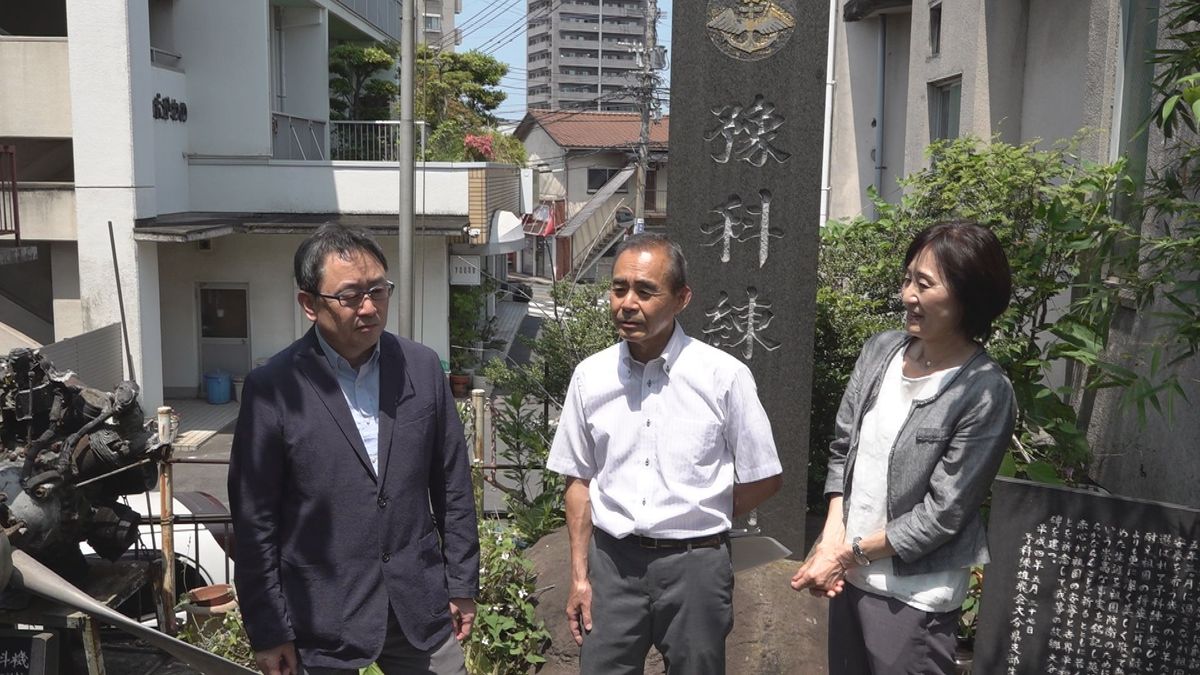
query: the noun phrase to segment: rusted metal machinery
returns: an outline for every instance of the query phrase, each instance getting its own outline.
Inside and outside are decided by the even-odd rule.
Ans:
[[[156,422],[146,423],[137,399],[138,385],[126,380],[109,393],[87,386],[68,372],[59,372],[41,355],[29,349],[16,349],[0,359],[0,527],[14,547],[25,552],[60,575],[77,582],[87,571],[78,543],[85,541],[101,556],[114,561],[132,546],[138,536],[139,514],[118,501],[119,496],[144,492],[154,486],[158,473],[156,463],[169,448],[169,439],[160,439]]]

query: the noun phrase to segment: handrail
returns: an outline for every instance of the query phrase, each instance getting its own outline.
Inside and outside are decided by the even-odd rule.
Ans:
[[[289,129],[293,138],[296,142],[296,145],[299,152],[302,160],[307,160],[307,157],[301,142],[294,126],[289,125]]]
[[[314,142],[314,145],[317,151],[318,157],[321,161],[325,159],[321,141],[317,137],[313,126],[309,123],[308,129]]]
[[[20,246],[20,227],[16,164],[15,156],[16,150],[15,146],[3,145],[0,149],[0,235],[13,234],[16,245]]]

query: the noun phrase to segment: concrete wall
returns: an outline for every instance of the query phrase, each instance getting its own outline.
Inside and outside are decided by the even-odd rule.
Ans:
[[[285,107],[281,112],[316,120],[329,120],[329,109],[328,28],[326,10],[317,8],[288,7],[283,10],[284,68],[287,78]]]
[[[188,151],[188,125],[192,122],[190,102],[187,122],[165,119],[153,119],[153,126],[156,214],[176,213],[188,210],[188,165],[186,155]],[[153,83],[155,94],[178,101],[189,102],[187,79],[184,73],[157,66],[152,68]]]
[[[27,183],[21,182],[19,193],[19,204],[21,220],[21,231],[23,239],[43,241],[74,241],[77,237],[76,214],[76,202],[73,183]]]
[[[112,222],[129,336],[145,409],[154,409],[162,401],[161,352],[156,247],[132,241],[134,220],[155,214],[152,100],[154,95],[150,61],[148,4],[123,0],[67,0],[70,89],[72,101],[87,101],[87,106],[72,106],[72,118],[82,322],[85,331],[118,322],[121,310],[111,283],[103,283],[114,278],[113,257],[107,223]]]
[[[832,190],[829,216],[833,219],[852,217],[871,210],[866,190],[875,182],[875,127],[878,110],[878,61],[880,17],[849,23],[839,21],[835,59],[835,80],[831,172]],[[900,197],[896,180],[903,175],[907,116],[911,21],[909,14],[889,14],[887,20],[884,101],[884,139],[882,162],[884,169],[881,193],[886,200],[895,201]]]
[[[82,309],[80,299],[79,260],[77,243],[73,242],[55,242],[50,244],[50,255],[52,270],[54,333],[55,342],[81,334],[83,330]]]
[[[537,183],[537,194],[533,195],[536,201],[542,198],[561,198],[566,196],[565,175],[565,151],[557,145],[542,127],[535,124],[523,142],[526,149],[528,159],[527,163],[537,171],[539,164],[547,164],[548,171],[539,171],[535,177]]]
[[[71,137],[71,111],[68,66],[68,45],[66,37],[17,37],[0,35],[0,106],[0,136],[31,137]]]
[[[175,7],[176,39],[187,76],[189,118],[187,123],[191,152],[204,155],[270,156],[271,152],[268,3],[264,0],[207,0],[203,2],[178,2]]]
[[[193,160],[190,171],[190,209],[196,211],[250,211],[304,213],[396,213],[399,200],[398,165],[379,162],[327,162],[281,161],[248,163]],[[468,169],[487,165],[472,163],[431,163],[415,171],[415,192],[418,206],[426,215],[467,215]]]
[[[195,244],[160,244],[159,282],[161,289],[161,330],[164,344],[163,381],[169,392],[180,394],[185,390],[194,391],[200,382],[198,314],[196,303],[198,283],[246,283],[249,289],[250,335],[251,358],[255,363],[282,350],[307,330],[310,325],[297,304],[292,272],[292,256],[304,237],[297,235],[232,235],[212,240],[211,250],[201,252]],[[436,350],[444,360],[448,354],[448,256],[445,239],[440,237],[418,237],[414,256],[419,279],[416,288],[420,313],[413,325],[417,340]],[[397,237],[380,237],[379,242],[391,259],[398,248]],[[387,330],[397,331],[397,296],[392,296]]]
[[[1043,0],[1030,3],[1024,79],[1020,128],[1022,137],[1029,139],[1039,138],[1049,143],[1074,136],[1085,124],[1083,103],[1088,82],[1089,4],[1073,0]],[[1078,101],[1078,105],[1064,104]]]

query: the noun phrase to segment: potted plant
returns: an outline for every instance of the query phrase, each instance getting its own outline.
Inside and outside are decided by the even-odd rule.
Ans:
[[[481,286],[451,286],[450,297],[449,328],[450,350],[450,381],[453,395],[459,398],[466,396],[471,385],[472,370],[479,364],[484,341],[489,340],[493,322],[482,319],[487,289]]]

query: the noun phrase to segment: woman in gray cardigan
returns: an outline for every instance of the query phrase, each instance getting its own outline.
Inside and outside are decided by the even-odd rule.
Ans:
[[[991,323],[1008,307],[1012,277],[1006,256],[991,230],[966,221],[937,223],[919,233],[907,250],[900,294],[906,310],[905,330],[876,334],[863,348],[839,408],[826,485],[830,511],[819,543],[792,580],[792,587],[830,598],[829,633],[829,673],[954,673],[955,630],[969,583],[970,566],[988,562],[985,532],[979,510],[1010,441],[1016,412],[1012,387],[1002,368],[988,356],[982,345],[991,332]]]

